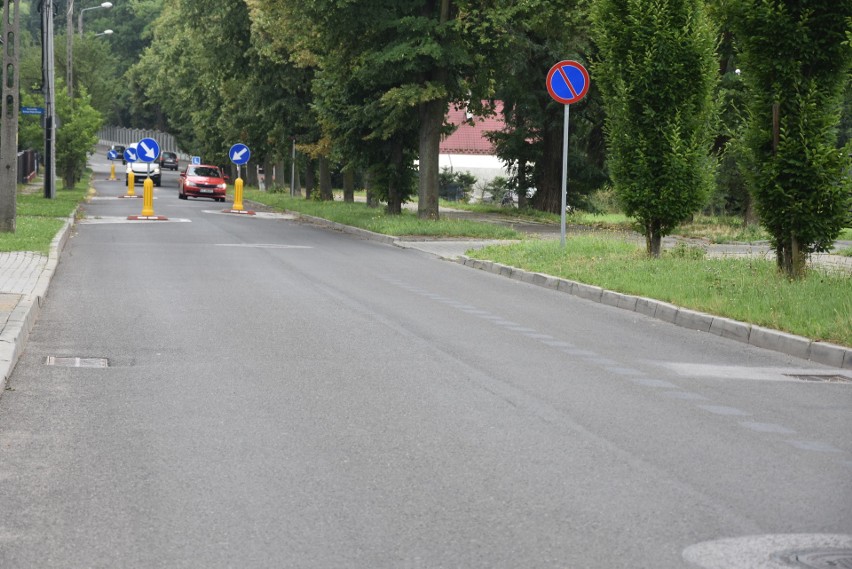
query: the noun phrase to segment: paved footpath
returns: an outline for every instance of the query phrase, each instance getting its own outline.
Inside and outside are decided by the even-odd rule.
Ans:
[[[59,255],[71,231],[74,217],[70,216],[53,241],[48,255],[31,252],[0,252],[0,395],[26,344],[30,332],[38,316],[59,259]]]

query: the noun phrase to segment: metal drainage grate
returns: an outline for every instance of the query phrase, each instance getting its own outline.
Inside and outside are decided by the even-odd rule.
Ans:
[[[90,368],[106,368],[109,364],[108,360],[104,358],[91,358],[69,357],[62,357],[48,356],[45,363],[50,366],[65,367]]]
[[[805,381],[814,382],[839,383],[852,383],[852,378],[841,375],[806,375],[788,374],[788,376]]]
[[[773,556],[778,560],[788,565],[792,568],[809,569],[852,569],[852,549],[815,549],[811,550],[807,550],[788,552]]]

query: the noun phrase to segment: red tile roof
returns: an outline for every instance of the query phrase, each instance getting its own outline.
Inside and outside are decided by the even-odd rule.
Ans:
[[[456,109],[451,106],[445,120],[447,124],[460,125],[453,133],[442,139],[440,149],[440,154],[462,154],[495,155],[495,150],[490,141],[484,136],[487,131],[501,131],[504,127],[502,111],[502,105],[498,102],[496,106],[496,114],[485,118],[473,117],[473,125],[466,124],[466,109]]]

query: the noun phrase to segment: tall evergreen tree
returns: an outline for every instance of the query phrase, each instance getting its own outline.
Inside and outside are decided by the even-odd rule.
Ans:
[[[627,214],[636,217],[644,232],[650,256],[660,256],[662,238],[705,204],[712,182],[712,170],[709,156],[716,63],[714,52],[714,34],[704,11],[704,0],[600,0],[593,8],[593,33],[600,50],[600,60],[592,67],[592,79],[597,80],[602,92],[607,115],[606,128],[610,174]]]
[[[734,7],[743,79],[748,89],[748,126],[744,142],[747,159],[745,174],[756,202],[761,222],[770,234],[780,269],[790,277],[802,276],[809,253],[829,250],[849,218],[852,183],[848,175],[849,161],[848,151],[837,151],[837,139],[844,92],[848,85],[852,53],[848,35],[852,21],[852,0],[736,0]]]

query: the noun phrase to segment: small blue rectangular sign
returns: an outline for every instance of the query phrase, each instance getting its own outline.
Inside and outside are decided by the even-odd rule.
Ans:
[[[45,111],[43,107],[21,107],[20,112],[25,115],[43,115]]]

